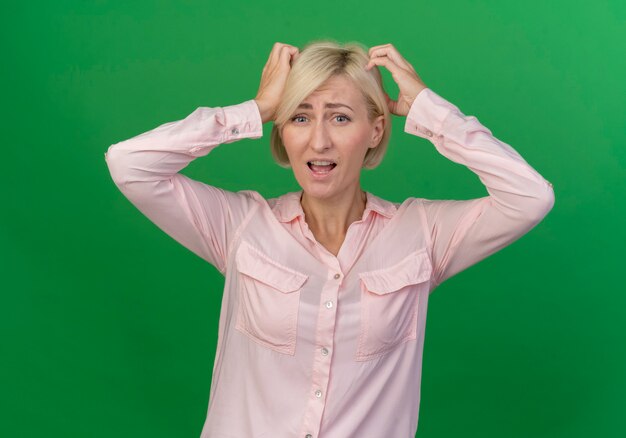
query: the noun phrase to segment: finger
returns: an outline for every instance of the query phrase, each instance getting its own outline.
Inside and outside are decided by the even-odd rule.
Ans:
[[[412,65],[391,45],[385,47],[381,47],[371,51],[370,58],[382,56],[387,56],[393,60],[397,64],[405,68],[405,69],[414,71]]]
[[[384,93],[385,97],[388,107],[390,111],[391,112],[395,114],[396,113],[397,105],[397,101],[391,99],[387,93],[385,91]]]
[[[369,56],[372,57],[381,56],[381,54],[386,54],[398,64],[403,66],[408,69],[415,71],[413,67],[399,52],[392,44],[384,44],[386,45],[375,46],[369,49]]]
[[[286,45],[281,48],[280,56],[281,66],[284,66],[289,67],[294,50],[292,47]]]
[[[399,53],[393,46],[393,45],[389,43],[390,44],[385,44],[371,47],[368,51],[368,54],[370,58],[377,56],[377,54],[381,52],[381,51],[390,50],[395,50],[395,51],[398,55],[399,56],[393,58],[397,61],[399,57],[400,59],[404,59]]]
[[[298,49],[296,49],[291,53],[290,62],[290,66],[293,66],[294,62],[295,63],[299,56],[300,55]]]
[[[390,49],[398,51],[397,50],[393,45],[394,44],[389,43],[387,44],[385,44],[371,47],[368,51],[368,54],[371,56],[373,52],[383,49]]]
[[[268,60],[268,65],[272,65],[276,63],[280,57],[280,52],[281,54],[282,49],[285,45],[284,44],[279,42],[275,42],[273,46]]]
[[[287,44],[281,44],[279,52],[279,62],[284,64],[286,59],[287,66],[291,63],[293,56],[298,53],[298,48],[294,46]]]
[[[271,71],[280,74],[287,74],[291,68],[292,60],[293,57],[299,50],[295,47],[287,45],[283,45],[280,49],[280,54],[278,60],[275,65],[271,67]]]
[[[268,67],[268,71],[273,72],[280,68],[287,63],[289,58],[288,53],[288,49],[285,45],[276,46],[275,53],[269,63]]]
[[[299,54],[299,50],[297,47],[293,46],[288,46],[289,48],[290,58],[294,59],[295,60]]]
[[[366,67],[369,71],[369,66],[376,65],[383,66],[389,70],[396,81],[404,71],[394,62],[389,57],[379,57],[371,58]]]
[[[368,50],[368,55],[371,56],[372,51],[376,50],[377,49],[389,46],[391,44],[385,44],[381,45],[373,46]]]
[[[380,65],[386,68],[390,71],[395,82],[399,84],[400,82],[408,76],[416,75],[416,73],[409,71],[395,63],[395,62],[386,56],[380,56],[382,57],[371,58],[367,65]]]

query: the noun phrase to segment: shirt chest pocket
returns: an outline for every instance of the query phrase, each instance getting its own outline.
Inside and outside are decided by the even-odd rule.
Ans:
[[[359,273],[361,293],[361,312],[359,338],[355,360],[362,361],[385,354],[404,342],[415,339],[417,335],[417,319],[421,292],[428,289],[432,270],[432,266],[425,247],[410,254],[399,262],[385,268]]]
[[[243,240],[237,251],[236,258],[236,266],[239,273],[239,300],[235,328],[248,336],[258,343],[277,352],[293,355],[295,353],[300,293],[304,283],[307,279],[308,275],[285,266]]]

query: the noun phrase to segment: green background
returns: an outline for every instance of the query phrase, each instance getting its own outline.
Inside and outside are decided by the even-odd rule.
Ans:
[[[2,50],[3,125],[0,246],[0,437],[198,437],[206,414],[216,342],[223,278],[218,271],[159,230],[124,198],[112,182],[103,157],[108,146],[170,121],[182,119],[198,107],[236,104],[255,97],[263,66],[275,41],[300,46],[318,37],[360,42],[368,46],[393,43],[429,87],[490,128],[495,136],[513,147],[555,187],[555,207],[537,227],[517,242],[445,282],[430,296],[418,437],[626,437],[626,288],[624,282],[626,171],[625,75],[626,7],[624,1],[456,1],[343,2],[105,1],[14,2],[4,6],[0,26]],[[474,173],[440,155],[429,141],[403,133],[404,119],[394,117],[390,147],[380,168],[363,173],[363,188],[396,203],[410,196],[438,199],[468,199],[488,194]],[[269,150],[269,122],[261,139],[228,143],[183,170],[187,176],[230,190],[255,189],[268,198],[299,189],[291,171],[274,165]],[[385,88],[395,97],[398,88],[384,69]]]

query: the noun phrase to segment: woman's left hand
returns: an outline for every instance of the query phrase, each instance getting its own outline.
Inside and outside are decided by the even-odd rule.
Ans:
[[[388,69],[399,88],[399,93],[397,98],[393,101],[385,91],[387,104],[391,113],[400,116],[407,116],[413,102],[419,93],[427,87],[410,63],[404,59],[392,44],[386,44],[372,47],[369,50],[370,59],[365,68],[368,70],[374,65],[383,66]]]

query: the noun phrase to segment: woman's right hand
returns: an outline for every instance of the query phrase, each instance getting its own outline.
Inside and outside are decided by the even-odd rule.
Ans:
[[[297,47],[282,43],[276,42],[273,47],[267,62],[263,68],[261,82],[255,100],[260,112],[263,123],[274,120],[276,109],[280,101],[287,78],[291,68],[291,63],[296,60],[299,55],[299,51]]]

